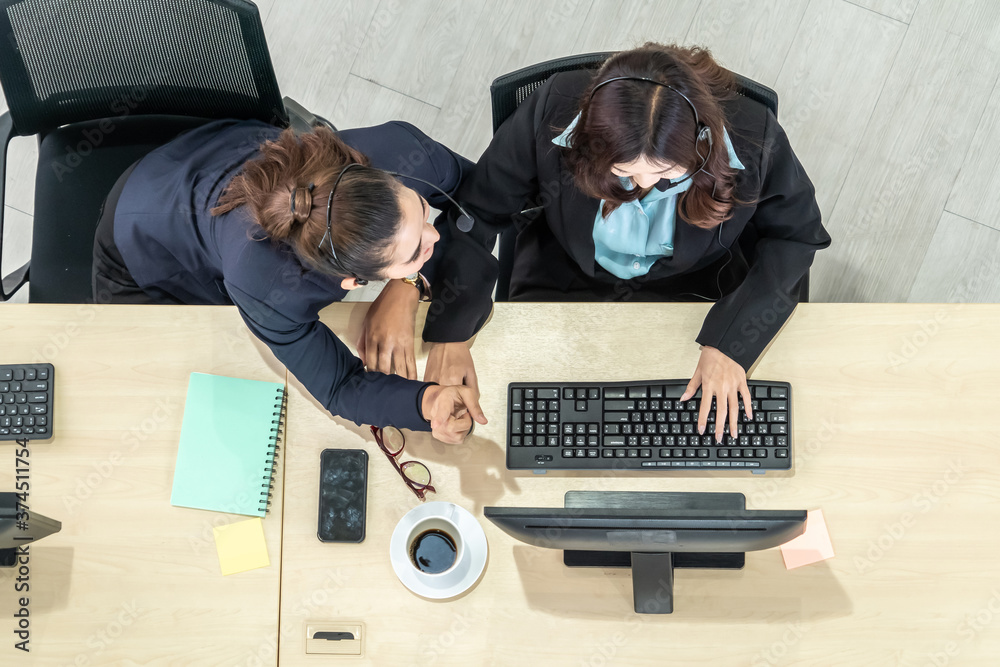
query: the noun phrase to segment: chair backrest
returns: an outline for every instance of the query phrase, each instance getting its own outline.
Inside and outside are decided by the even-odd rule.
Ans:
[[[529,66],[499,77],[492,82],[490,89],[494,135],[502,124],[530,94],[538,88],[549,78],[556,73],[586,69],[598,69],[614,52],[597,52],[560,58]]]
[[[490,87],[494,135],[504,122],[528,96],[543,84],[548,78],[557,73],[585,69],[596,70],[617,51],[592,53],[559,58],[523,68],[495,79]],[[501,234],[498,256],[499,262],[499,274],[494,301],[507,301],[509,297],[509,285],[512,273],[517,233],[513,226]],[[734,91],[743,96],[756,101],[769,108],[776,117],[778,112],[778,97],[775,90],[733,72],[736,79]],[[808,295],[808,274],[804,279],[806,300]]]
[[[585,69],[597,70],[609,58],[618,52],[600,52],[564,57],[525,67],[495,79],[490,86],[494,135],[502,124],[531,93],[542,85],[548,78],[557,73]],[[778,97],[775,90],[733,72],[736,79],[735,93],[754,100],[769,108],[776,117],[778,112]]]
[[[169,114],[210,118],[235,117],[288,125],[256,5],[244,0],[0,0],[0,78],[17,135],[43,134],[60,125],[101,118],[149,114]]]

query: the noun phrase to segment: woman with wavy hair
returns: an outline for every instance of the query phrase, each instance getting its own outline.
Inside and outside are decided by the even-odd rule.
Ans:
[[[95,301],[109,303],[235,304],[248,327],[330,412],[366,424],[433,431],[435,438],[456,443],[471,429],[473,419],[485,423],[475,390],[462,386],[440,386],[415,381],[413,333],[416,304],[432,272],[439,233],[429,222],[430,206],[444,207],[472,164],[402,121],[336,133],[322,127],[300,136],[256,121],[216,121],[188,131],[139,160],[121,176],[109,196],[95,237],[93,284]],[[370,280],[389,280],[367,315],[359,348],[372,372],[318,319],[320,310]]]
[[[799,286],[817,251],[829,245],[811,184],[774,115],[762,104],[734,93],[734,76],[715,62],[707,50],[649,43],[614,55],[598,69],[556,73],[526,99],[500,129],[456,197],[478,222],[472,232],[450,243],[436,279],[469,286],[450,302],[432,305],[438,315],[424,330],[425,340],[453,343],[444,357],[429,361],[427,378],[448,382],[476,376],[470,353],[453,342],[467,340],[486,322],[499,266],[490,253],[498,233],[513,226],[518,231],[509,298],[513,301],[714,301],[697,339],[702,351],[683,400],[701,388],[703,397],[699,428],[703,434],[714,396],[719,410],[714,432],[720,442],[727,419],[734,430],[740,395],[751,413],[746,374],[797,304]],[[629,340],[628,322],[622,322],[621,336]]]

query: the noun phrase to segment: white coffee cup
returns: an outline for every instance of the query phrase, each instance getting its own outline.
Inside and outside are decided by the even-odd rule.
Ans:
[[[418,520],[408,532],[405,542],[411,567],[422,576],[440,576],[450,572],[463,560],[465,544],[457,525],[452,519],[441,516],[430,516]]]

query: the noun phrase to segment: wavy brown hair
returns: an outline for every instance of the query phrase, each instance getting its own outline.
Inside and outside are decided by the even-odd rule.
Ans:
[[[605,217],[623,203],[640,199],[642,188],[626,189],[612,172],[613,165],[630,163],[641,157],[655,164],[685,167],[690,174],[702,164],[697,152],[708,156],[704,169],[694,176],[692,186],[678,198],[678,211],[682,220],[699,227],[714,228],[730,216],[734,204],[742,203],[734,198],[735,169],[730,166],[723,132],[724,116],[720,103],[733,96],[734,76],[715,62],[709,51],[699,48],[686,48],[649,42],[639,48],[615,54],[604,63],[580,99],[580,119],[570,136],[570,148],[563,149],[577,187],[589,196],[606,200],[602,213]],[[713,140],[710,152],[707,141],[696,142],[698,131],[691,105],[673,90],[645,81],[625,80],[606,85],[594,94],[596,85],[613,77],[645,77],[668,84],[688,97],[697,110],[699,121],[710,129]]]
[[[391,250],[402,219],[399,195],[401,185],[390,175],[378,169],[353,168],[347,171],[337,186],[331,214],[331,236],[337,259],[332,258],[327,240],[320,244],[327,230],[326,209],[332,187],[345,166],[353,162],[369,166],[368,158],[346,144],[327,128],[319,128],[298,136],[286,129],[276,140],[261,144],[259,155],[246,163],[225,189],[211,213],[219,216],[244,205],[269,240],[289,246],[304,265],[326,274],[339,277],[354,276],[368,280],[379,279],[391,260]]]

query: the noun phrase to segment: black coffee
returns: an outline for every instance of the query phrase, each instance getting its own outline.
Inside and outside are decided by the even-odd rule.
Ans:
[[[411,561],[421,571],[428,574],[435,574],[443,572],[454,564],[456,557],[456,547],[452,538],[442,530],[432,529],[419,534],[411,545],[410,554]]]

